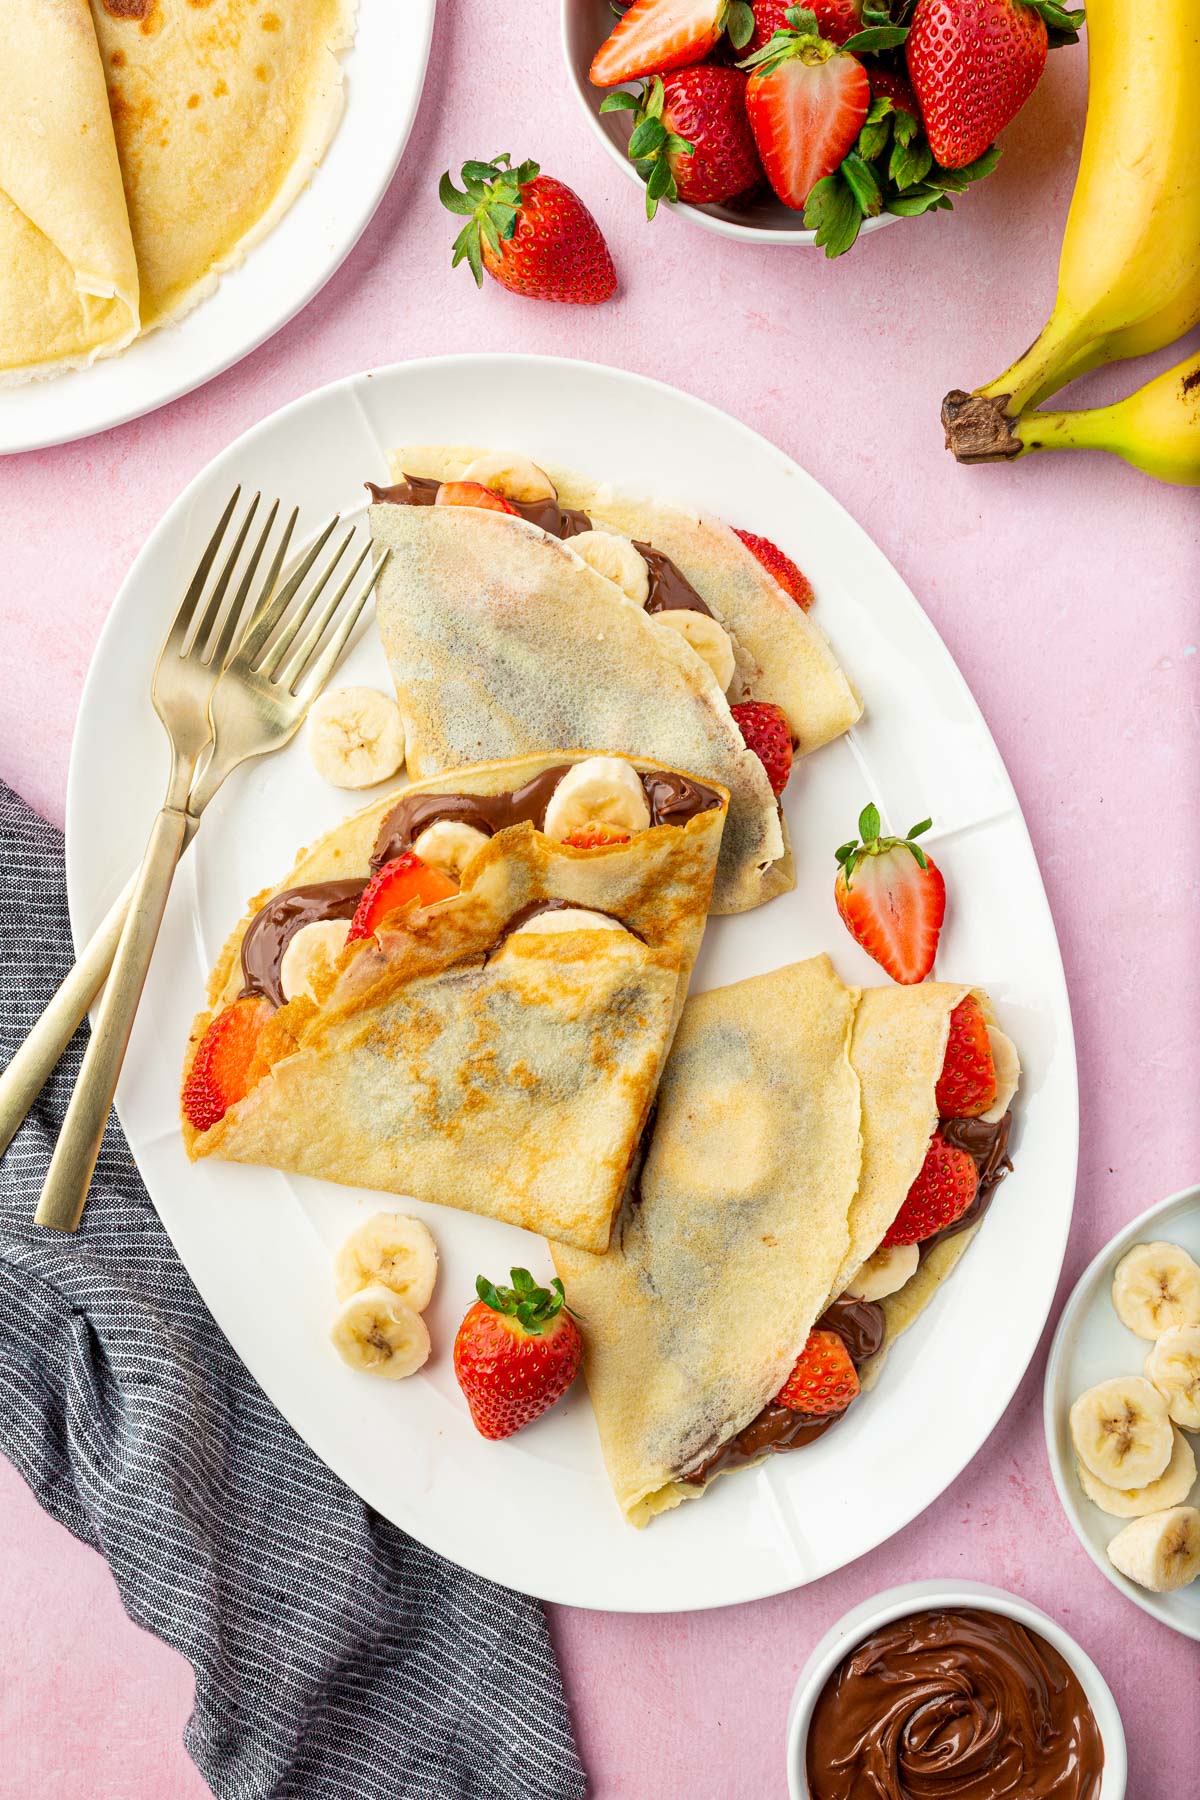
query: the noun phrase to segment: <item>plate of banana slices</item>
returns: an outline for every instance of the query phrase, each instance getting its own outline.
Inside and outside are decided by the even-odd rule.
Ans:
[[[1044,1423],[1052,1472],[1064,1509],[1085,1548],[1108,1578],[1148,1613],[1185,1635],[1200,1641],[1200,1322],[1200,1192],[1199,1186],[1160,1202],[1125,1227],[1094,1259],[1072,1292],[1052,1343],[1044,1389]]]

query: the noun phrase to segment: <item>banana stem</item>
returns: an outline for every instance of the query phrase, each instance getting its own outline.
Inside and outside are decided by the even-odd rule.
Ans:
[[[1068,448],[1110,450],[1115,449],[1113,407],[1070,411],[1029,411],[1015,422],[1014,435],[1021,447],[1014,453],[1020,455],[1038,451]]]

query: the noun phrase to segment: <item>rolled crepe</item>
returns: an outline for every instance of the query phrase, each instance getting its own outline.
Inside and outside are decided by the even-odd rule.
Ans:
[[[582,1321],[585,1371],[611,1482],[624,1514],[636,1525],[704,1491],[712,1478],[688,1482],[777,1396],[812,1327],[886,1235],[924,1159],[938,1117],[935,1096],[953,1009],[970,989],[942,982],[861,992],[843,987],[824,956],[698,996],[688,1003],[660,1088],[655,1122],[641,1175],[622,1207],[607,1256],[551,1245],[570,1303]],[[882,1302],[889,1337],[861,1374],[868,1387],[892,1336],[911,1325],[961,1255],[972,1231],[938,1241],[903,1288]]]
[[[861,715],[862,707],[819,624],[787,595],[726,522],[634,494],[553,464],[545,467],[564,507],[585,511],[593,523],[654,547],[677,565],[733,640],[736,670],[727,698],[733,703],[750,698],[775,702],[786,715],[799,753],[804,755],[843,734]],[[445,480],[457,479],[483,451],[479,446],[403,446],[388,455],[393,482],[409,474]]]
[[[676,1024],[704,925],[725,810],[723,793],[716,804],[680,825],[655,825],[625,843],[587,852],[553,842],[527,821],[501,829],[465,864],[459,896],[392,916],[375,936],[346,947],[314,999],[300,997],[281,1004],[266,1028],[262,1078],[206,1132],[183,1125],[191,1157],[214,1155],[404,1194],[506,1220],[593,1250],[603,1250]],[[197,1047],[215,1013],[243,991],[242,946],[252,922],[278,895],[330,881],[349,887],[347,917],[378,837],[402,796],[512,793],[546,770],[577,759],[560,752],[425,782],[376,802],[328,834],[302,856],[284,882],[259,898],[231,936],[210,978],[207,1009],[195,1020],[185,1063],[184,1084]],[[531,909],[554,901],[612,915],[626,930],[539,932]],[[532,929],[505,937],[526,917]],[[644,760],[634,765],[646,774],[660,769]]]
[[[32,0],[5,8],[0,53],[0,383],[53,374],[117,352],[133,338],[139,326],[139,278],[96,34],[87,0]]]
[[[709,666],[677,634],[659,630],[647,614],[561,542],[519,518],[478,509],[382,504],[371,507],[372,536],[392,552],[377,589],[377,616],[405,727],[409,769],[423,777],[474,761],[511,758],[556,744],[604,744],[634,756],[647,755],[728,789],[730,804],[711,908],[719,913],[744,911],[795,885],[781,814],[759,759],[747,748]]]

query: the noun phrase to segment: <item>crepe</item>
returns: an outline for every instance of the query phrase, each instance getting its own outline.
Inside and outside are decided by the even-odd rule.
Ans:
[[[0,382],[54,373],[119,351],[136,335],[139,322],[139,280],[99,51],[87,0],[30,0],[5,7],[0,58]]]
[[[774,702],[784,710],[799,754],[807,754],[844,733],[861,716],[862,706],[818,623],[786,593],[726,523],[623,490],[553,464],[545,467],[563,506],[584,511],[594,523],[650,545],[671,558],[733,638],[736,672],[728,697],[732,703],[751,698]],[[477,446],[418,446],[403,446],[388,455],[393,482],[406,474],[456,480],[483,451]]]
[[[276,224],[311,177],[340,120],[344,98],[339,56],[353,38],[354,0],[128,0],[92,0],[95,25],[105,70],[141,286],[141,324],[144,331],[179,319]]]
[[[472,761],[509,758],[557,744],[576,746],[601,743],[634,756],[647,755],[728,789],[730,805],[711,909],[719,913],[744,911],[795,885],[780,812],[759,759],[747,749],[709,666],[676,634],[662,631],[619,588],[589,567],[564,543],[516,517],[476,509],[378,504],[370,509],[374,540],[392,552],[377,589],[377,616],[405,727],[409,770],[423,777]]]
[[[935,1096],[953,1009],[969,989],[949,983],[860,991],[843,987],[825,957],[699,995],[688,1003],[659,1091],[657,1114],[640,1181],[625,1200],[607,1256],[551,1245],[569,1303],[582,1320],[585,1371],[611,1482],[624,1514],[636,1525],[704,1491],[717,1474],[701,1467],[761,1414],[780,1390],[811,1328],[882,1241],[922,1163],[938,1118]],[[905,1287],[882,1302],[889,1336],[859,1377],[869,1387],[892,1337],[912,1323],[962,1254],[972,1230],[936,1243]]]
[[[267,1070],[249,1093],[204,1133],[184,1121],[185,1143],[192,1158],[213,1155],[405,1194],[506,1220],[593,1250],[603,1250],[676,1024],[703,929],[724,818],[724,795],[682,825],[656,825],[624,843],[586,851],[553,842],[527,822],[501,829],[465,864],[460,894],[435,906],[394,914],[375,935],[345,949],[316,999],[295,998],[275,1011],[264,1038]],[[193,1027],[183,1076],[209,1023],[243,989],[242,944],[252,920],[275,894],[317,882],[364,880],[373,845],[400,798],[417,794],[502,794],[574,758],[562,752],[464,771],[387,796],[345,822],[303,855],[283,883],[261,896],[233,933],[209,980],[208,1005]],[[551,899],[613,915],[627,930],[538,932],[504,935],[530,908]],[[640,773],[661,767],[638,761]]]

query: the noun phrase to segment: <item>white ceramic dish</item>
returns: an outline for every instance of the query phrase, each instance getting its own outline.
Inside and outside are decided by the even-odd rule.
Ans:
[[[136,340],[123,354],[78,371],[0,391],[0,455],[80,439],[146,414],[207,382],[253,351],[305,306],[343,263],[373,215],[396,170],[414,120],[425,77],[436,0],[406,0],[401,28],[389,0],[359,0],[355,41],[342,60],[347,105],[337,131],[312,179],[276,227],[216,289],[177,325]]]
[[[645,184],[628,159],[626,149],[632,128],[632,114],[624,111],[601,115],[600,108],[607,91],[594,87],[587,78],[593,56],[615,23],[609,0],[561,0],[561,31],[563,51],[568,75],[592,132],[614,162],[642,194]],[[673,210],[704,229],[738,241],[780,246],[815,247],[815,232],[803,228],[800,214],[784,206],[768,189],[744,206],[680,204]],[[884,213],[861,224],[860,237],[896,222],[896,214]]]
[[[870,795],[900,828],[933,811],[932,845],[953,896],[938,970],[987,984],[1026,1064],[1016,1145],[1018,1166],[954,1279],[894,1353],[881,1385],[820,1445],[719,1483],[709,1495],[639,1533],[624,1523],[609,1492],[585,1390],[507,1444],[487,1444],[474,1433],[451,1371],[451,1339],[481,1270],[500,1276],[516,1261],[550,1274],[542,1241],[491,1220],[420,1206],[442,1249],[442,1274],[430,1321],[437,1352],[423,1375],[398,1387],[354,1375],[327,1346],[333,1248],[378,1196],[216,1162],[188,1165],[178,1135],[178,1067],[210,964],[250,896],[282,875],[298,848],[363,802],[322,783],[301,742],[234,777],[213,805],[177,880],[118,1096],[122,1121],[158,1209],[216,1319],[284,1414],[327,1462],[374,1506],[447,1557],[519,1589],[577,1605],[647,1611],[717,1606],[803,1585],[865,1552],[931,1504],[977,1450],[1002,1414],[1034,1350],[1052,1300],[1069,1225],[1075,1177],[1077,1100],[1072,1026],[1054,931],[1028,836],[999,755],[951,658],[897,573],[839,505],[781,452],[724,414],[668,387],[602,367],[557,359],[464,356],[396,366],[334,384],[282,409],[229,448],[184,492],[145,546],[114,605],[87,678],[74,745],[68,799],[68,877],[75,931],[86,935],[140,853],[166,770],[166,745],[148,702],[149,673],[175,594],[235,481],[266,485],[301,505],[307,522],[361,505],[364,478],[384,479],[386,447],[398,441],[477,440],[610,475],[776,536],[814,580],[820,617],[868,701],[861,727],[803,764],[788,790],[800,885],[762,912],[712,922],[695,981],[710,987],[828,948],[848,980],[883,979],[843,931],[833,907],[834,854]],[[387,666],[369,628],[344,666],[344,679],[388,687]]]
[[[1111,1284],[1116,1265],[1132,1244],[1159,1239],[1178,1243],[1200,1261],[1200,1185],[1159,1202],[1129,1224],[1102,1249],[1080,1277],[1061,1316],[1050,1351],[1044,1383],[1044,1428],[1053,1478],[1069,1521],[1094,1562],[1115,1586],[1149,1614],[1188,1637],[1200,1641],[1200,1580],[1173,1593],[1155,1594],[1126,1579],[1109,1561],[1106,1547],[1126,1521],[1105,1514],[1082,1494],[1076,1474],[1076,1460],[1068,1429],[1068,1412],[1077,1395],[1101,1381],[1120,1374],[1140,1374],[1149,1345],[1122,1326],[1111,1303]],[[1187,1502],[1200,1506],[1200,1481]],[[1200,1437],[1189,1433],[1193,1446],[1200,1451]]]
[[[1093,1710],[1104,1746],[1104,1766],[1099,1800],[1125,1800],[1127,1768],[1126,1745],[1121,1718],[1110,1689],[1095,1664],[1061,1626],[1041,1610],[1013,1594],[988,1585],[968,1582],[945,1583],[933,1580],[902,1585],[867,1600],[843,1616],[817,1645],[800,1675],[788,1714],[787,1767],[790,1800],[812,1800],[805,1772],[805,1747],[813,1709],[826,1681],[848,1651],[874,1631],[913,1612],[954,1608],[981,1610],[1003,1614],[1043,1637],[1073,1669]]]

